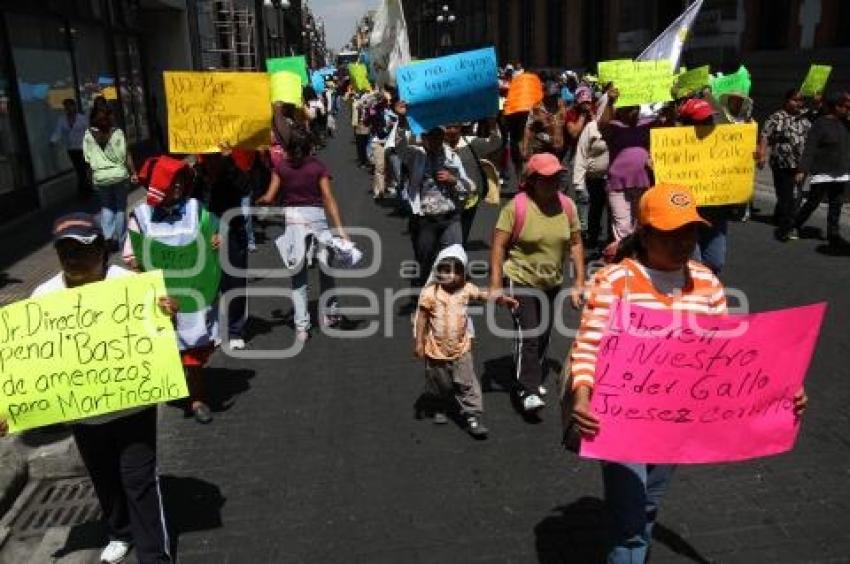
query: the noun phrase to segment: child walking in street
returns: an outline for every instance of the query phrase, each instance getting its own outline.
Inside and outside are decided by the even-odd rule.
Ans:
[[[466,280],[467,256],[461,245],[456,244],[446,248],[438,256],[430,277],[420,295],[415,326],[415,350],[417,358],[426,359],[426,382],[428,393],[438,401],[434,414],[434,423],[443,424],[447,422],[446,414],[455,402],[466,423],[468,432],[475,438],[484,439],[488,431],[482,422],[483,402],[480,384],[475,374],[472,352],[473,332],[467,309],[468,302],[478,300],[485,301],[490,299],[490,294]],[[498,296],[495,300],[498,304],[516,308],[519,302],[508,296]]]

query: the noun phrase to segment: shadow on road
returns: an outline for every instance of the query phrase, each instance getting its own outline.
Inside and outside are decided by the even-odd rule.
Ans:
[[[250,389],[250,381],[255,375],[254,370],[240,369],[233,369],[217,367],[207,367],[204,372],[204,376],[211,410],[215,412],[227,411],[234,405],[236,396],[243,394]]]
[[[538,560],[542,564],[597,564],[605,561],[606,551],[605,531],[607,526],[607,519],[603,500],[593,497],[583,497],[568,505],[554,508],[552,513],[534,527]],[[712,560],[706,558],[677,533],[658,522],[654,529],[653,537],[654,541],[662,544],[681,557],[697,564],[713,564]]]
[[[191,477],[179,477],[167,475],[160,477],[160,485],[162,492],[165,513],[172,545],[175,550],[179,544],[179,539],[182,534],[187,533],[217,529],[222,527],[221,511],[226,501],[218,486],[203,480]]]

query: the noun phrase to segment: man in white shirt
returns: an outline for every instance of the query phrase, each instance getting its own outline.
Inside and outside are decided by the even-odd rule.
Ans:
[[[79,195],[83,200],[91,196],[92,190],[89,178],[88,167],[83,156],[82,146],[85,133],[88,126],[88,120],[84,114],[78,112],[75,99],[68,98],[63,101],[64,115],[59,118],[53,133],[50,138],[51,145],[55,145],[61,141],[66,148],[69,159],[72,163],[77,177]]]

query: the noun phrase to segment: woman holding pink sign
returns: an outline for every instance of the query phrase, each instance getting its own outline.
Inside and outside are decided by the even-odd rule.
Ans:
[[[597,358],[613,304],[618,300],[653,309],[666,309],[700,314],[721,315],[727,313],[724,287],[708,267],[689,259],[697,241],[699,226],[709,224],[699,215],[693,194],[689,188],[672,185],[657,185],[645,192],[640,199],[637,212],[638,226],[634,234],[622,240],[618,248],[619,261],[598,272],[594,279],[569,358],[572,395],[571,423],[584,438],[591,439],[599,433],[601,423],[591,408],[591,397],[594,388]],[[611,517],[611,544],[607,559],[608,564],[645,562],[660,502],[669,485],[675,465],[653,464],[602,461],[605,503]],[[794,411],[799,416],[804,411],[807,400],[802,388],[795,396]]]

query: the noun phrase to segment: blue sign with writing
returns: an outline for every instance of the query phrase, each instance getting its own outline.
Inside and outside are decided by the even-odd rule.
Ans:
[[[400,98],[408,104],[408,121],[412,131],[418,134],[438,126],[454,123],[472,121],[495,116],[499,109],[497,60],[495,48],[486,48],[433,59],[401,67],[397,73],[397,84]]]

